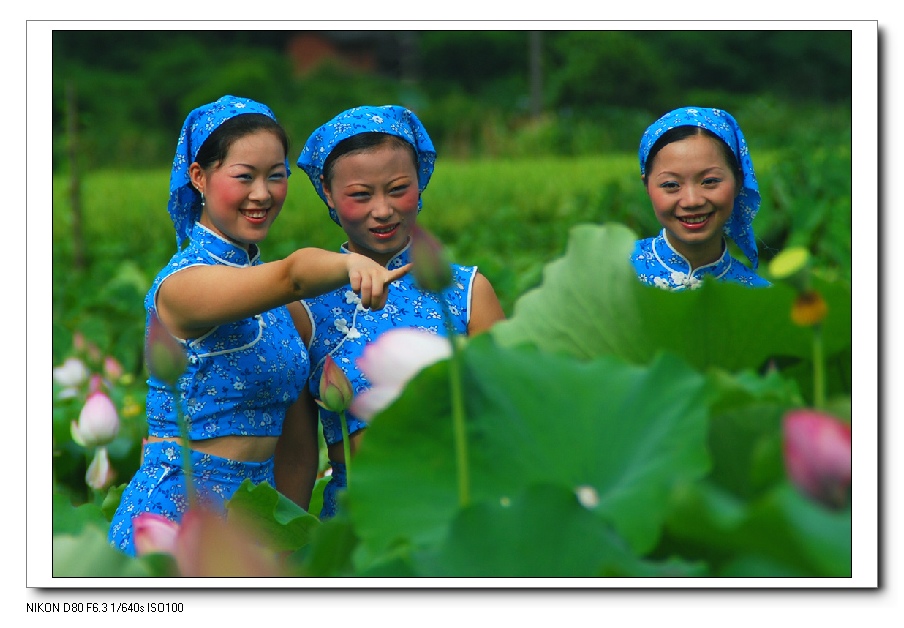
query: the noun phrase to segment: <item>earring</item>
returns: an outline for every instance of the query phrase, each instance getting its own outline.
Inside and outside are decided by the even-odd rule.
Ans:
[[[199,192],[201,199],[201,208],[204,209],[206,205],[206,200],[203,192]]]

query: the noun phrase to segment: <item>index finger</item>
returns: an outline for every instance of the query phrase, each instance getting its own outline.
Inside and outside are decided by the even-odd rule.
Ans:
[[[386,283],[389,283],[396,280],[400,278],[409,272],[412,266],[412,263],[409,263],[399,268],[389,271],[388,279]]]

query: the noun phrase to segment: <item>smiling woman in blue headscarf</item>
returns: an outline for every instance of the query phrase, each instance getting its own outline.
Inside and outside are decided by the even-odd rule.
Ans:
[[[363,255],[346,255],[312,248],[300,249],[281,260],[263,263],[259,247],[285,203],[289,173],[286,134],[267,106],[246,98],[227,96],[193,110],[185,120],[173,161],[168,209],[176,231],[177,252],[155,278],[145,300],[149,338],[167,332],[184,350],[188,365],[174,382],[161,380],[153,367],[148,382],[147,409],[148,434],[141,465],[124,492],[108,533],[111,544],[129,554],[135,554],[133,517],[148,512],[179,522],[189,506],[189,494],[197,495],[198,505],[220,511],[244,479],[274,484],[274,454],[279,435],[288,427],[304,434],[300,458],[307,471],[307,480],[312,488],[319,458],[315,416],[309,412],[310,400],[304,392],[310,365],[293,318],[301,309],[298,301],[350,283],[357,298],[372,308],[383,307],[388,283],[404,275],[407,266],[390,271]],[[187,443],[179,426],[180,413],[187,420]],[[191,475],[187,475],[183,459],[190,460]]]
[[[340,251],[365,255],[392,270],[410,263],[411,235],[423,204],[422,195],[433,173],[436,154],[431,138],[414,112],[398,105],[356,107],[343,112],[311,133],[297,161],[325,205],[332,220],[342,227],[348,239]],[[312,395],[319,398],[319,382],[328,355],[345,372],[356,395],[371,386],[356,362],[366,346],[384,332],[399,327],[416,327],[445,337],[444,308],[450,313],[456,334],[474,334],[484,331],[505,315],[489,281],[473,266],[451,265],[451,286],[437,293],[422,290],[410,274],[395,282],[381,313],[370,309],[345,288],[303,301],[309,317],[302,321],[302,335],[308,345],[312,367],[310,386]],[[331,467],[331,478],[325,489],[321,519],[335,515],[337,493],[346,486],[346,462],[339,414],[322,408],[320,414]],[[349,452],[352,456],[366,423],[348,411]],[[284,484],[280,488],[289,494],[293,490]],[[277,454],[278,473],[283,461]]]
[[[645,283],[666,289],[679,290],[698,287],[706,276],[756,287],[769,286],[768,282],[757,274],[758,256],[752,223],[760,204],[759,190],[745,138],[735,119],[726,111],[712,108],[684,107],[667,113],[647,128],[640,142],[639,155],[641,176],[662,230],[657,236],[638,241],[630,259],[640,279]],[[749,261],[749,267],[729,253],[725,236],[731,239]]]

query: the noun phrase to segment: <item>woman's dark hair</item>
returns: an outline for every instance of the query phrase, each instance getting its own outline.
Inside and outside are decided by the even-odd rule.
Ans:
[[[234,142],[252,133],[262,130],[270,131],[276,135],[282,143],[285,153],[288,154],[288,147],[289,143],[287,133],[278,122],[266,115],[258,113],[249,113],[235,116],[224,122],[205,140],[198,152],[195,161],[205,170],[223,161]]]
[[[324,186],[328,187],[332,178],[334,165],[338,158],[356,152],[364,152],[388,144],[403,147],[409,150],[416,169],[418,162],[417,154],[413,146],[401,137],[383,132],[365,132],[344,139],[337,143],[324,162],[323,168]]]
[[[651,166],[656,155],[668,144],[694,136],[701,135],[716,139],[735,178],[738,187],[743,180],[743,174],[737,158],[727,144],[717,135],[708,129],[695,126],[678,126],[670,129],[660,136],[651,148],[644,165],[644,173],[643,180],[646,185]]]

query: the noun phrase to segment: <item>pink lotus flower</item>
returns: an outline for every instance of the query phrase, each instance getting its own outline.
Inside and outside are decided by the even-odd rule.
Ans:
[[[836,509],[842,508],[850,503],[852,463],[851,432],[850,426],[829,415],[810,409],[791,410],[785,415],[783,424],[784,438],[784,457],[786,470],[793,484],[807,496],[829,508]]]
[[[254,532],[250,528],[202,507],[187,509],[180,523],[176,523],[161,515],[146,512],[133,517],[134,540],[137,557],[152,553],[166,553],[174,557],[181,577],[276,577],[283,576],[276,553],[259,543]]]
[[[116,408],[111,399],[103,392],[98,390],[89,394],[81,411],[78,421],[71,421],[71,434],[74,441],[80,445],[87,448],[96,447],[108,444],[115,438],[119,430],[120,424]]]
[[[445,255],[441,243],[429,232],[416,224],[411,229],[411,245],[412,273],[418,286],[427,291],[440,292],[451,284],[452,278],[452,270],[450,264]]]
[[[188,577],[276,577],[282,575],[275,553],[257,542],[253,531],[231,519],[227,520],[204,508],[195,508],[186,512],[176,537],[174,554],[181,575]]]
[[[316,400],[319,406],[338,414],[347,410],[353,400],[353,392],[351,384],[347,376],[329,354],[325,360],[323,371],[320,379],[319,390],[320,399]]]
[[[161,553],[174,554],[176,546],[176,539],[180,525],[157,513],[144,512],[132,518],[133,531],[136,554],[140,556],[151,553]]]
[[[152,375],[173,387],[184,372],[187,365],[187,359],[185,349],[169,332],[159,320],[153,311],[150,317],[146,346],[146,357],[148,368]]]
[[[95,451],[94,456],[86,472],[86,484],[92,488],[99,491],[108,487],[112,482],[115,477],[115,473],[110,465],[106,447],[98,447]]]
[[[358,395],[351,404],[351,412],[367,421],[397,398],[407,383],[419,372],[428,366],[451,356],[451,344],[449,339],[415,328],[395,328],[379,336],[376,341],[367,345],[357,363],[371,384],[371,388]]]

